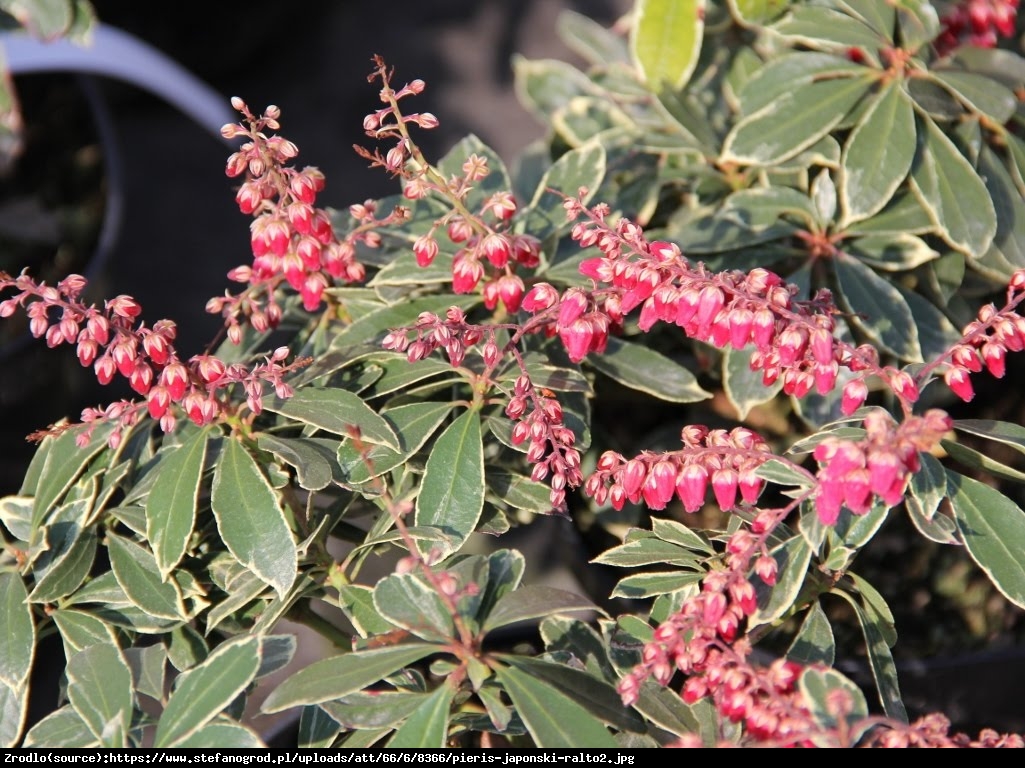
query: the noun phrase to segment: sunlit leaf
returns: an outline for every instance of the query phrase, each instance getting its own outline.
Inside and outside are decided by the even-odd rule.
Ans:
[[[969,162],[931,118],[919,118],[919,148],[912,167],[911,176],[915,193],[930,215],[939,233],[949,245],[971,258],[981,257],[991,245],[997,229],[996,214],[992,200],[983,181]]]
[[[29,492],[24,486],[21,495],[33,495],[32,525],[33,535],[52,510],[95,456],[106,448],[106,440],[112,427],[108,424],[100,424],[87,446],[80,448],[76,443],[78,430],[69,430],[56,437],[47,437],[44,441],[46,448],[38,476],[38,487]]]
[[[112,644],[95,644],[77,653],[68,660],[66,671],[68,682],[68,697],[73,707],[92,733],[106,748],[118,748],[127,746],[126,737],[130,726],[133,702],[133,689],[131,673],[125,660],[116,646]]]
[[[92,500],[87,498],[69,502],[58,508],[44,527],[47,549],[40,554],[34,565],[35,585],[29,597],[30,601],[39,603],[54,602],[74,592],[86,579],[93,565],[97,548],[97,537],[94,529],[83,526],[92,506]]]
[[[258,734],[239,723],[223,721],[209,723],[179,742],[176,747],[184,749],[258,749],[266,746]]]
[[[796,635],[786,653],[788,659],[804,665],[822,664],[832,667],[835,657],[835,642],[830,622],[819,602],[815,601],[809,608]]]
[[[842,726],[835,712],[835,707],[831,705],[831,692],[841,690],[846,694],[850,703],[849,710],[844,713],[844,728],[849,728],[869,713],[864,695],[856,685],[838,671],[830,669],[811,668],[805,669],[798,681],[798,688],[802,695],[803,701],[810,711],[812,716],[821,729],[827,733],[835,731]]]
[[[364,651],[352,652],[318,661],[297,672],[272,691],[262,705],[262,711],[268,713],[276,712],[296,706],[315,704],[340,698],[359,691],[404,667],[440,650],[438,645],[422,643],[413,643]]]
[[[763,382],[762,372],[750,368],[750,352],[738,351],[728,347],[723,354],[723,383],[727,397],[737,410],[739,419],[744,420],[752,408],[770,401],[781,391],[783,384],[781,376],[771,385],[767,387]]]
[[[1025,547],[1025,514],[1018,505],[997,490],[983,483],[948,470],[948,492],[956,523],[969,553],[974,561],[979,565],[1002,594],[1019,607],[1025,607],[1025,566],[1021,554]]]
[[[754,26],[759,26],[767,23],[784,11],[789,4],[789,0],[728,0],[729,7],[734,17],[743,24]]]
[[[26,736],[22,746],[34,748],[44,747],[57,748],[79,748],[100,747],[100,742],[93,735],[85,723],[71,705],[66,705],[57,709],[35,724]],[[7,727],[8,721],[4,718],[0,718],[0,731]],[[15,721],[11,720],[9,724],[14,725]],[[4,694],[0,692],[0,700]]]
[[[796,536],[773,548],[770,553],[777,562],[777,580],[775,586],[769,587],[759,581],[756,585],[756,592],[758,596],[758,609],[748,620],[754,626],[772,622],[784,614],[793,604],[805,579],[813,551],[803,537]]]
[[[984,116],[995,124],[1002,125],[1008,121],[1015,112],[1017,101],[1013,91],[988,76],[979,73],[945,69],[931,69],[928,76],[948,90],[969,109]]]
[[[649,85],[654,89],[658,89],[665,83],[679,90],[688,80],[697,63],[703,36],[705,8],[705,0],[636,0],[634,7],[634,19],[631,27],[630,48],[635,63]]]
[[[474,410],[467,410],[447,427],[436,440],[426,464],[416,505],[415,520],[417,526],[429,526],[439,528],[449,538],[444,544],[423,545],[424,550],[436,547],[449,554],[459,548],[474,530],[481,515],[484,495],[484,466],[480,414]]]
[[[444,747],[447,739],[450,713],[455,690],[451,685],[443,683],[409,715],[405,723],[399,727],[387,746],[391,748],[417,749],[438,748]]]
[[[810,146],[837,125],[869,90],[870,82],[862,77],[850,77],[814,81],[805,87],[795,87],[758,111],[742,119],[726,137],[720,162],[733,162],[748,165],[772,165],[788,158]]]
[[[891,198],[910,170],[916,147],[916,131],[912,104],[898,83],[894,81],[877,97],[860,121],[851,132],[844,147],[840,192],[845,221],[855,221],[868,218],[881,211]]]
[[[188,616],[179,587],[174,580],[164,581],[154,556],[140,545],[128,539],[108,533],[107,546],[115,578],[132,604],[152,617],[171,620],[183,619]]]
[[[858,18],[829,7],[795,4],[787,15],[771,26],[773,30],[787,39],[788,44],[802,44],[815,49],[843,51],[852,48],[859,48],[874,57],[878,49],[889,42],[870,26]]]
[[[610,337],[604,354],[588,354],[587,363],[599,371],[629,388],[644,392],[665,401],[681,403],[695,402],[709,398],[711,394],[700,387],[695,376],[690,370],[648,347]]]
[[[705,574],[698,572],[676,571],[667,571],[663,572],[646,572],[625,577],[620,580],[610,596],[631,599],[641,599],[676,591],[690,585],[698,583],[704,578]]]
[[[606,170],[606,151],[598,141],[592,141],[563,153],[544,174],[527,208],[525,230],[542,241],[551,234],[568,227],[563,195],[576,199],[581,188],[588,191],[580,201],[586,205],[602,183]]]
[[[357,395],[345,389],[305,387],[296,391],[292,397],[283,400],[272,396],[264,398],[263,405],[265,409],[319,428],[331,433],[347,437],[357,436],[363,441],[385,445],[397,450],[399,446],[398,439],[386,421]]]
[[[397,626],[403,628],[428,641],[443,642],[452,638],[455,634],[452,615],[436,590],[421,577],[413,573],[390,574],[381,580],[374,590],[374,606],[381,615]]]
[[[201,488],[200,480],[211,434],[206,430],[200,430],[162,461],[156,468],[156,479],[146,501],[147,535],[162,577],[166,579],[171,570],[179,563],[184,553],[196,519],[198,498]]]
[[[596,563],[621,567],[633,567],[656,564],[668,564],[694,568],[703,557],[694,553],[691,549],[683,547],[676,543],[655,538],[642,538],[609,548],[591,561]]]
[[[397,450],[383,445],[358,446],[352,441],[343,442],[338,448],[337,460],[344,483],[359,485],[390,471],[407,460],[422,447],[442,423],[454,407],[452,403],[431,401],[410,403],[380,412],[397,435],[401,447]]]
[[[261,434],[258,439],[259,448],[270,452],[295,469],[299,486],[307,490],[317,491],[326,488],[332,482],[334,458],[319,443],[307,438],[283,438],[275,435]],[[348,441],[342,445],[349,445]]]
[[[189,739],[221,712],[252,682],[260,666],[260,638],[253,636],[243,636],[223,643],[210,654],[205,661],[182,675],[159,720],[153,744],[158,748],[176,746]]]
[[[211,494],[211,505],[222,540],[239,563],[251,569],[265,582],[274,588],[280,596],[286,594],[295,580],[297,568],[297,553],[293,538],[276,495],[247,449],[236,439],[224,440],[224,447],[215,469]]]

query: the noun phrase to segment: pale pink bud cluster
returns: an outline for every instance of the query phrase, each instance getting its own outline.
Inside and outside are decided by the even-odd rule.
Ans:
[[[562,407],[558,400],[545,390],[536,388],[526,374],[521,374],[515,381],[513,395],[505,409],[506,415],[517,422],[513,428],[511,439],[514,445],[526,445],[527,459],[533,466],[531,477],[535,482],[548,482],[551,488],[550,499],[553,510],[563,512],[566,508],[566,490],[579,486],[582,481],[580,452],[575,448],[576,437],[572,430],[564,425]]]
[[[661,510],[674,498],[678,498],[687,513],[695,512],[704,505],[707,490],[710,486],[717,504],[724,511],[733,510],[739,502],[755,505],[765,483],[755,472],[771,455],[770,448],[761,437],[747,428],[738,427],[730,431],[689,425],[682,430],[683,450],[664,453],[647,452],[628,460],[615,451],[607,451],[600,457],[596,469],[585,482],[585,492],[599,504],[609,503],[614,509],[621,510],[626,502],[643,503],[650,509]]]
[[[208,303],[208,311],[224,315],[229,325],[229,337],[236,342],[242,341],[240,323],[244,318],[259,331],[273,329],[281,320],[281,310],[273,298],[273,290],[284,281],[301,296],[305,310],[313,312],[320,306],[325,289],[338,282],[361,282],[365,277],[365,267],[355,259],[355,241],[360,240],[372,246],[377,233],[363,233],[339,242],[326,210],[315,206],[317,195],[324,187],[324,176],[318,169],[308,166],[299,171],[287,165],[299,153],[294,144],[278,136],[265,136],[264,129],[278,129],[279,109],[269,106],[262,116],[255,117],[241,99],[233,101],[245,118],[244,124],[226,125],[222,132],[233,137],[240,136],[248,138],[228,159],[226,172],[229,177],[246,176],[235,197],[241,211],[254,217],[251,228],[252,265],[236,268],[229,273],[229,279],[248,284],[266,295],[266,305],[252,296],[217,298]]]
[[[170,320],[159,320],[150,329],[140,322],[141,306],[129,296],[120,295],[106,302],[101,310],[80,300],[88,281],[78,275],[71,275],[54,286],[37,283],[24,273],[13,279],[0,272],[0,291],[13,287],[20,292],[0,303],[0,317],[7,317],[20,307],[28,314],[33,335],[46,338],[49,347],[75,343],[80,364],[92,367],[100,384],[107,385],[120,373],[137,393],[145,398],[145,404],[115,403],[105,409],[85,409],[81,419],[93,426],[79,435],[79,440],[86,443],[98,422],[109,421],[119,424],[110,438],[112,446],[120,441],[121,431],[135,423],[144,408],[166,433],[174,428],[177,419],[171,406],[180,406],[195,424],[208,424],[221,416],[227,406],[221,395],[226,388],[237,383],[245,389],[249,409],[259,414],[265,382],[270,384],[281,398],[292,395],[291,387],[284,382],[284,374],[291,369],[280,363],[290,354],[286,346],[278,349],[263,363],[250,368],[240,364],[227,364],[210,355],[193,356],[187,363],[182,362],[174,346],[177,326]]]
[[[1014,37],[1019,0],[961,0],[949,8],[941,18],[942,31],[934,43],[940,55],[945,55],[960,45],[965,44],[985,48],[996,47],[999,37]]]
[[[910,416],[898,425],[889,414],[881,410],[871,411],[864,420],[865,437],[860,441],[828,437],[816,446],[813,455],[820,466],[814,500],[818,517],[827,526],[835,523],[843,506],[859,516],[868,512],[876,498],[888,506],[894,506],[903,499],[910,477],[920,469],[919,452],[933,450],[952,427],[953,421],[943,410],[931,409],[922,416]]]
[[[409,363],[424,359],[438,349],[443,349],[452,365],[457,367],[461,365],[468,350],[485,341],[481,352],[487,365],[492,366],[498,360],[499,351],[494,339],[494,329],[488,329],[487,334],[480,326],[468,324],[465,313],[459,308],[454,306],[448,309],[443,319],[433,312],[422,312],[412,327],[392,330],[383,338],[382,345],[385,349],[406,353]]]

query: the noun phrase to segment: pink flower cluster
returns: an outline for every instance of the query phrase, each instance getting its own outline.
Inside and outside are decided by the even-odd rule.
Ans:
[[[518,421],[513,428],[511,438],[514,445],[527,444],[527,460],[534,465],[530,478],[536,482],[548,480],[551,488],[550,499],[553,509],[557,511],[565,511],[566,490],[580,485],[582,481],[580,452],[574,447],[576,438],[572,430],[564,425],[562,407],[558,400],[545,391],[537,389],[526,374],[521,374],[515,381],[513,395],[506,406],[505,413],[511,419]]]
[[[240,364],[227,364],[211,355],[197,355],[183,363],[175,348],[176,326],[171,320],[158,320],[151,329],[138,321],[142,306],[125,294],[106,301],[102,310],[80,300],[88,281],[78,275],[70,275],[54,286],[37,283],[25,273],[14,278],[0,272],[0,291],[13,287],[20,292],[0,303],[0,318],[11,316],[20,306],[30,317],[30,329],[35,337],[44,337],[51,348],[63,344],[77,344],[77,357],[84,367],[92,366],[99,383],[107,385],[120,373],[138,394],[146,398],[145,408],[166,433],[174,428],[177,419],[171,405],[179,405],[193,422],[200,425],[211,423],[222,414],[226,406],[218,393],[236,383],[246,391],[248,407],[255,413],[261,412],[264,383],[269,383],[280,397],[289,397],[292,391],[283,376],[302,361],[285,367],[281,363],[289,354],[287,347],[278,348],[264,363],[248,368]],[[109,439],[116,445],[122,429],[134,423],[143,406],[120,401],[104,409],[86,409],[81,418],[94,426],[102,420],[118,421],[119,427]],[[87,442],[92,430],[87,430],[78,437]],[[59,313],[59,318],[53,319],[50,313]]]
[[[614,323],[639,306],[638,327],[645,332],[658,321],[679,325],[688,337],[722,347],[741,349],[753,344],[752,369],[761,370],[767,386],[782,378],[785,393],[802,396],[813,389],[824,394],[834,387],[844,348],[833,339],[835,305],[829,292],[822,289],[810,303],[795,300],[797,289],[767,270],[708,272],[702,264],[692,266],[673,242],[648,242],[640,226],[624,218],[612,226],[606,223],[607,207],[599,205],[589,210],[574,199],[564,204],[570,218],[587,217],[575,224],[570,234],[583,247],[598,246],[604,256],[584,261],[579,270],[597,283],[611,286],[601,309]],[[585,329],[559,324],[559,333],[573,338],[575,352],[584,348]],[[600,337],[604,329],[587,317],[593,329],[592,337]]]
[[[958,397],[967,402],[973,399],[975,392],[969,376],[985,369],[996,378],[1002,378],[1006,370],[1006,356],[1008,351],[1017,352],[1025,349],[1025,318],[1014,310],[1025,297],[1025,270],[1018,270],[1012,277],[1008,288],[1006,305],[1000,311],[992,304],[987,304],[980,309],[975,320],[966,325],[962,332],[962,341],[948,353],[949,362],[944,373],[944,381]]]
[[[230,280],[251,285],[251,290],[239,297],[226,296],[210,300],[207,311],[223,314],[228,323],[229,337],[237,343],[241,338],[241,323],[244,318],[259,332],[276,327],[281,318],[281,309],[273,297],[275,287],[284,281],[300,294],[306,311],[314,311],[320,306],[324,290],[335,282],[361,282],[365,277],[365,268],[355,259],[355,239],[372,246],[380,242],[376,231],[358,231],[354,237],[339,242],[334,232],[328,212],[315,206],[317,195],[324,187],[324,176],[317,168],[309,167],[297,170],[286,165],[298,154],[297,146],[281,137],[265,135],[264,129],[279,129],[280,109],[270,105],[259,118],[254,116],[244,102],[236,96],[231,103],[245,118],[244,123],[224,125],[221,133],[227,138],[243,137],[247,139],[227,161],[226,173],[229,177],[248,176],[237,191],[236,200],[241,211],[254,217],[251,228],[252,265],[238,267],[229,273]]]
[[[886,411],[874,410],[864,418],[865,439],[859,441],[828,437],[816,446],[813,455],[820,466],[814,500],[818,517],[827,526],[835,523],[843,506],[858,515],[867,513],[877,497],[889,507],[897,504],[903,499],[910,477],[920,469],[919,452],[932,450],[952,427],[953,421],[943,410],[931,409],[922,416],[910,416],[898,425]]]
[[[431,264],[441,251],[436,232],[444,229],[448,242],[456,248],[452,263],[453,291],[458,294],[472,293],[484,280],[483,295],[486,308],[493,309],[501,302],[510,313],[518,311],[525,289],[523,279],[515,273],[517,266],[532,270],[540,264],[540,241],[532,235],[507,231],[517,208],[513,195],[505,191],[496,192],[484,200],[478,212],[470,212],[463,205],[473,184],[489,176],[487,158],[472,154],[462,165],[463,177],[448,180],[443,186],[430,182],[425,168],[408,180],[404,191],[407,197],[417,199],[435,191],[459,200],[459,206],[435,221],[430,230],[417,238],[412,247],[418,266],[425,267]]]
[[[695,512],[704,505],[707,487],[711,487],[718,506],[725,512],[737,507],[738,497],[746,504],[755,504],[764,486],[764,481],[756,475],[757,468],[771,456],[770,448],[761,437],[747,428],[738,427],[730,431],[688,425],[682,431],[683,449],[669,453],[647,452],[628,460],[617,452],[607,451],[600,457],[596,469],[585,482],[585,492],[599,504],[609,503],[619,511],[627,501],[634,503],[643,501],[649,509],[662,510],[675,497],[679,498],[686,512]]]
[[[997,45],[998,37],[1014,37],[1019,0],[960,0],[941,18],[942,30],[935,42],[937,50],[941,55],[945,55],[960,45],[966,44],[984,48],[992,48]]]

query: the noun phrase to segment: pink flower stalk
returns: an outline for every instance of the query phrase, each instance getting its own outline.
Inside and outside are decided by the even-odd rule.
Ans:
[[[525,288],[522,278],[515,274],[517,266],[532,270],[540,264],[540,242],[535,236],[512,233],[511,223],[519,207],[510,190],[491,193],[474,211],[468,208],[468,195],[490,172],[487,157],[471,154],[462,165],[462,174],[446,178],[428,162],[409,134],[409,124],[414,123],[423,128],[436,128],[437,118],[403,114],[399,101],[406,96],[422,92],[407,86],[395,92],[391,85],[391,73],[380,58],[375,58],[376,68],[370,79],[382,82],[381,99],[387,106],[367,116],[364,122],[365,133],[374,140],[389,139],[397,142],[386,155],[357,146],[355,151],[376,166],[402,178],[405,196],[413,201],[435,194],[450,204],[450,210],[435,221],[429,233],[422,235],[414,242],[413,249],[418,265],[424,267],[432,263],[439,251],[436,232],[444,232],[452,244],[458,245],[452,264],[452,290],[458,294],[473,293],[483,284],[485,307],[494,310],[500,301],[511,314],[517,311]]]
[[[843,507],[858,515],[866,514],[877,499],[888,506],[894,506],[902,500],[911,477],[920,467],[919,452],[932,450],[952,427],[952,419],[943,411],[933,409],[920,416],[910,416],[898,425],[885,411],[873,410],[864,419],[865,439],[858,441],[828,437],[817,445],[813,455],[820,466],[814,501],[819,519],[826,525],[834,525]]]

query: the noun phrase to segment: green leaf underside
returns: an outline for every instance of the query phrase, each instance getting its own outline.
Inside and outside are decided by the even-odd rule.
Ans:
[[[239,563],[250,569],[282,597],[287,593],[295,579],[298,561],[294,540],[275,493],[248,450],[236,439],[227,439],[215,470],[211,494],[211,505],[222,540]]]
[[[476,410],[468,410],[449,425],[437,439],[427,461],[416,505],[415,520],[417,526],[437,527],[451,540],[442,544],[422,545],[426,549],[439,546],[447,555],[459,548],[474,530],[482,512],[484,496],[484,465],[480,415]]]

